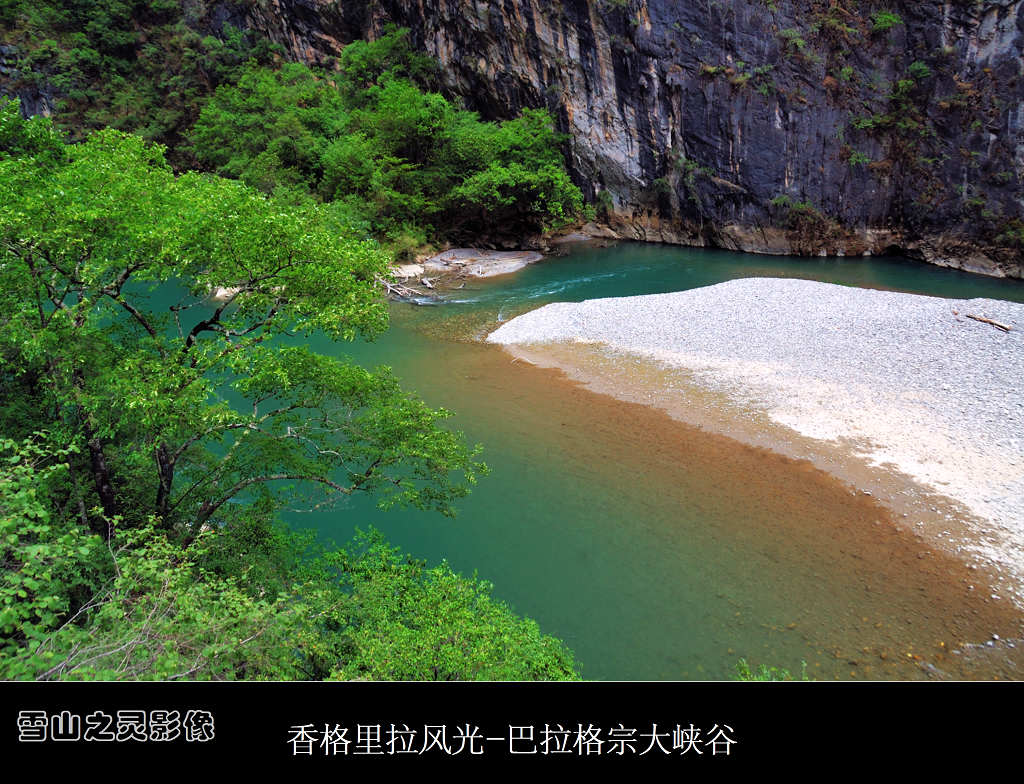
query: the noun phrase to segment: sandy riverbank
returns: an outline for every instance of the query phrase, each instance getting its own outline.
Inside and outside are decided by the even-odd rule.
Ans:
[[[535,263],[543,258],[543,254],[533,251],[500,251],[481,249],[460,248],[447,250],[432,256],[416,264],[399,265],[395,269],[396,276],[403,279],[416,278],[424,275],[463,276],[486,278],[513,273],[530,264]]]
[[[1000,592],[1024,607],[1024,328],[1024,305],[992,300],[951,300],[785,279],[746,279],[679,293],[552,304],[510,321],[487,338],[538,364],[553,364],[607,392],[662,407],[683,419],[817,462],[853,484],[888,501],[904,515],[909,528],[927,535],[937,546],[1002,573]],[[1013,326],[1009,333],[966,317],[969,313]],[[908,493],[906,478],[920,485],[924,492]],[[655,382],[636,385],[629,381],[638,374]],[[836,462],[837,451],[852,458]]]

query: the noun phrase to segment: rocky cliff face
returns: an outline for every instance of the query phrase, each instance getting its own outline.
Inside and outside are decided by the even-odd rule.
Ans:
[[[390,23],[410,28],[413,43],[440,60],[444,90],[488,118],[508,118],[524,107],[546,106],[567,135],[566,150],[573,178],[618,234],[638,239],[733,248],[764,253],[853,254],[899,251],[939,264],[997,275],[1024,277],[1024,18],[1021,0],[411,0],[182,0],[183,23],[200,35],[222,31],[226,24],[262,33],[285,48],[288,58],[327,68],[352,39],[378,36]],[[49,113],[60,96],[46,78],[25,81],[18,73],[20,53],[6,42],[0,49],[0,91],[19,95],[28,113]]]
[[[1024,20],[1020,0],[599,0],[381,0],[353,5],[317,0],[264,0],[246,10],[230,6],[300,60],[324,65],[352,37],[378,35],[389,22],[410,28],[413,42],[441,60],[445,87],[488,118],[508,117],[524,106],[548,106],[566,133],[571,170],[579,185],[621,235],[639,239],[726,247],[765,253],[854,254],[900,250],[938,264],[1021,278],[1024,237]]]

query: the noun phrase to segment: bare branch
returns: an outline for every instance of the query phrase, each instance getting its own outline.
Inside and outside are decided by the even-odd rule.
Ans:
[[[193,525],[199,528],[224,504],[242,490],[254,484],[264,483],[272,481],[285,480],[309,481],[323,484],[337,491],[347,495],[351,493],[353,489],[338,484],[326,477],[313,475],[295,474],[273,474],[263,476],[244,479],[237,482],[229,490],[213,503],[205,503]]]

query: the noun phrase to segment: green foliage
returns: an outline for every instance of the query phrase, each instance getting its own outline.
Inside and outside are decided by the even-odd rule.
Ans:
[[[830,38],[835,42],[847,42],[852,38],[859,37],[859,31],[846,22],[852,18],[840,5],[833,4],[826,10],[815,10],[812,14],[814,21],[809,28],[811,32],[821,33]]]
[[[684,179],[690,186],[694,185],[698,177],[710,177],[714,176],[714,171],[708,167],[702,165],[695,160],[687,158],[685,154],[680,151],[676,150],[669,154],[672,159],[674,168],[684,173]]]
[[[852,150],[849,155],[847,160],[851,167],[868,164],[872,162],[871,157],[861,152],[854,150]]]
[[[787,55],[795,53],[803,54],[806,51],[807,45],[799,30],[793,28],[789,28],[778,31],[778,36],[783,40],[785,51]]]
[[[277,534],[283,544],[248,553],[246,559],[225,569],[223,545],[239,550],[238,532],[204,532],[184,548],[150,525],[118,533],[108,544],[73,529],[60,532],[39,522],[49,519],[48,508],[31,495],[47,477],[46,470],[32,477],[31,461],[44,452],[26,443],[13,466],[0,471],[0,491],[3,502],[4,581],[0,590],[0,624],[4,633],[0,656],[0,677],[5,679],[96,680],[374,679],[379,680],[565,680],[578,678],[578,666],[561,642],[541,634],[534,622],[515,616],[506,605],[491,598],[489,584],[455,574],[445,563],[428,570],[422,563],[402,557],[375,532],[358,536],[349,549],[303,558],[297,537]],[[90,591],[73,613],[68,611],[72,587]],[[277,580],[266,578],[275,569]]]
[[[872,19],[873,23],[872,28],[872,32],[886,32],[897,26],[903,25],[903,19],[897,14],[890,11],[880,11],[873,14]]]
[[[16,44],[23,57],[19,65],[22,79],[46,85],[60,96],[57,115],[59,122],[79,139],[85,130],[112,127],[141,133],[145,138],[174,144],[180,133],[194,121],[203,103],[217,85],[235,80],[241,67],[251,59],[268,64],[279,50],[262,37],[225,25],[217,36],[201,36],[195,29],[212,4],[204,0],[185,7],[171,0],[44,0],[22,4],[16,12],[0,13],[0,24],[12,29],[3,36]]]
[[[1004,223],[999,234],[994,238],[997,244],[1018,248],[1024,248],[1024,220],[1017,218],[1013,218]]]
[[[352,650],[344,664],[333,671],[332,678],[387,680],[561,680],[577,678],[577,664],[561,642],[540,634],[534,621],[517,618],[506,605],[490,598],[491,584],[455,575],[446,563],[428,570],[423,563],[403,558],[373,533],[357,538],[354,549],[341,555],[342,583],[355,601],[346,605],[341,630]]]
[[[698,179],[706,179],[715,176],[714,171],[708,167],[700,165],[697,161],[690,159],[680,150],[673,150],[670,155],[674,169],[682,174],[682,180],[690,202],[700,205],[700,197],[697,185]]]
[[[50,448],[43,433],[19,443],[0,437],[0,619],[0,680],[22,676],[21,666],[12,662],[22,651],[33,653],[73,610],[77,610],[89,593],[102,543],[99,537],[92,536],[52,512],[51,498],[66,477],[68,465],[60,462],[75,450]]]
[[[23,0],[0,0],[0,25],[5,26],[13,25],[16,21],[21,10]]]
[[[518,118],[499,124],[481,122],[476,114],[456,108],[438,93],[424,92],[412,78],[427,79],[426,61],[410,49],[405,30],[394,30],[376,41],[351,43],[342,53],[340,74],[327,79],[300,65],[287,65],[275,71],[250,65],[236,85],[220,87],[202,113],[191,136],[196,157],[222,175],[236,177],[268,193],[282,187],[302,187],[326,200],[344,201],[380,235],[480,233],[501,225],[511,233],[556,226],[574,218],[582,210],[582,197],[565,172],[559,137],[547,112],[528,109]]]
[[[293,648],[304,621],[301,613],[306,609],[296,597],[253,597],[244,584],[247,574],[226,578],[199,568],[195,562],[206,553],[212,537],[202,536],[184,548],[149,526],[120,534],[108,553],[109,579],[72,622],[64,624],[32,651],[25,651],[6,663],[16,677],[40,680],[230,680],[244,678],[301,678],[302,648]]]
[[[391,28],[373,42],[357,40],[345,46],[339,58],[339,72],[344,76],[341,80],[342,89],[348,90],[350,99],[358,100],[361,92],[377,83],[398,78],[405,78],[424,86],[436,77],[437,62],[428,56],[413,51],[408,40],[408,30]]]
[[[801,662],[801,672],[799,678],[794,678],[791,672],[787,669],[761,664],[752,669],[744,657],[736,663],[736,671],[735,680],[746,682],[777,682],[798,680],[803,681],[808,681],[806,661]]]
[[[672,187],[667,178],[661,177],[654,180],[651,184],[652,189],[658,196],[666,196],[672,193]]]
[[[307,506],[357,492],[373,492],[384,507],[401,503],[452,515],[454,502],[485,468],[457,434],[439,426],[448,412],[435,411],[402,390],[386,368],[370,372],[281,339],[318,332],[340,339],[379,334],[387,319],[377,281],[389,261],[378,245],[346,234],[350,217],[342,205],[322,205],[293,190],[268,198],[239,183],[194,173],[174,176],[159,148],[114,130],[98,132],[56,154],[59,135],[43,121],[22,121],[15,105],[0,104],[0,432],[21,435],[0,441],[0,678],[29,679],[445,678],[576,678],[578,668],[564,647],[490,597],[488,584],[401,558],[376,536],[363,537],[348,552],[309,553],[309,538],[286,533],[276,524],[277,511],[298,501]],[[226,287],[219,300],[208,297],[216,286]]]
[[[915,80],[922,80],[931,76],[932,72],[928,65],[921,61],[914,61],[908,68],[909,75]]]
[[[903,157],[915,163],[927,157],[922,155],[919,148],[923,140],[936,137],[936,132],[932,126],[927,109],[928,93],[919,83],[933,75],[930,67],[922,61],[914,61],[908,68],[906,75],[887,88],[879,85],[877,89],[889,91],[885,97],[887,104],[883,110],[868,116],[854,117],[851,122],[851,127],[872,133],[885,132],[896,142],[892,151],[897,157]],[[941,100],[938,107],[944,107]]]
[[[65,145],[63,137],[46,118],[35,117],[26,121],[22,119],[18,101],[0,100],[0,161],[13,157],[34,156],[42,165],[54,165],[64,158]]]
[[[912,79],[898,79],[893,86],[893,90],[889,97],[890,100],[904,100],[916,84]]]
[[[190,136],[198,159],[221,175],[241,180],[270,193],[282,182],[304,183],[321,175],[326,138],[340,135],[348,116],[341,96],[301,64],[288,64],[276,71],[267,70],[252,64],[244,71],[236,85],[220,88],[205,109]]]
[[[769,205],[784,226],[799,237],[812,238],[817,242],[841,231],[840,226],[828,218],[809,201],[796,201],[787,195],[783,194],[770,199]]]
[[[700,73],[706,76],[713,77],[723,73],[728,76],[729,83],[736,88],[744,88],[752,81],[757,91],[768,98],[775,84],[766,76],[775,68],[770,64],[762,65],[748,70],[748,64],[743,61],[737,61],[731,65],[713,66],[702,63]]]
[[[520,117],[497,126],[477,127],[468,117],[461,130],[453,137],[453,158],[462,162],[465,171],[478,170],[453,188],[447,209],[452,213],[458,213],[472,225],[482,228],[495,219],[550,227],[563,224],[574,218],[582,209],[582,195],[567,177],[558,147],[561,138],[556,133],[550,116],[543,110],[525,110]]]
[[[855,117],[851,119],[851,127],[860,130],[870,130],[878,127],[882,127],[889,124],[890,119],[884,115],[873,115],[865,117]]]
[[[12,398],[30,395],[47,428],[55,411],[66,438],[84,454],[103,452],[110,477],[120,477],[110,497],[97,499],[109,518],[123,511],[129,524],[141,523],[151,513],[168,528],[191,534],[208,521],[225,522],[234,512],[233,497],[273,485],[282,504],[292,494],[307,500],[318,485],[331,495],[370,491],[382,494],[382,504],[400,502],[451,514],[451,500],[462,495],[480,468],[455,435],[437,426],[447,412],[431,410],[402,391],[386,369],[371,372],[295,347],[273,344],[274,336],[323,332],[339,340],[380,333],[387,313],[375,279],[384,273],[389,259],[374,242],[337,237],[337,214],[309,200],[296,204],[267,198],[236,182],[195,174],[174,177],[157,149],[137,138],[106,130],[69,149],[70,163],[49,174],[30,157],[0,162],[0,235],[3,255],[0,278],[5,320],[0,346],[3,373],[37,380],[33,389],[12,389]],[[183,288],[169,309],[155,307],[153,295],[172,285]],[[7,422],[7,433],[33,426],[31,419]],[[227,287],[222,301],[210,302],[208,294],[218,286]],[[236,404],[226,402],[220,390],[230,390]]]

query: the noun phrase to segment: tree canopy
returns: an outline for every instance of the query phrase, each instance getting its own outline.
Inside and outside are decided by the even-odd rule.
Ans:
[[[175,0],[0,0],[0,37],[16,49],[18,59],[15,77],[21,87],[37,87],[56,98],[56,121],[80,138],[88,130],[109,127],[136,132],[147,138],[172,145],[171,156],[179,163],[190,163],[182,153],[181,134],[191,126],[207,98],[219,84],[236,81],[240,69],[251,59],[267,65],[282,51],[260,34],[216,23],[220,4],[207,0],[191,0],[186,4]]]
[[[0,678],[48,680],[228,679],[517,680],[578,678],[574,658],[558,640],[541,634],[534,621],[516,617],[504,603],[492,599],[488,583],[455,575],[445,563],[433,568],[401,556],[374,531],[358,535],[350,547],[309,557],[309,538],[279,528],[268,529],[255,517],[248,526],[203,531],[184,547],[150,524],[122,531],[107,542],[59,514],[60,485],[69,468],[70,452],[39,438],[20,444],[0,438],[0,538],[4,567],[0,584]]]
[[[308,200],[299,206],[264,197],[239,183],[195,173],[176,176],[165,166],[160,149],[115,131],[103,131],[66,150],[67,161],[57,166],[25,155],[0,161],[0,229],[6,263],[1,271],[4,325],[0,353],[8,377],[6,411],[29,403],[43,417],[30,428],[57,428],[67,444],[78,444],[89,461],[76,473],[84,493],[87,476],[106,517],[155,514],[165,527],[197,526],[229,516],[229,502],[244,490],[257,493],[265,483],[291,481],[308,497],[312,482],[335,494],[372,490],[401,501],[446,512],[480,468],[457,436],[435,426],[445,415],[402,392],[386,368],[370,371],[273,339],[321,331],[340,339],[375,335],[386,326],[386,309],[375,278],[385,272],[387,257],[374,242],[351,238],[339,242],[329,209]],[[25,432],[29,420],[5,421],[5,432]]]
[[[269,197],[238,182],[198,173],[173,174],[161,148],[117,131],[99,131],[69,146],[46,120],[21,120],[16,103],[0,103],[0,428],[3,570],[0,615],[7,677],[485,677],[516,672],[534,677],[569,677],[575,671],[570,654],[488,597],[486,586],[439,568],[404,563],[375,539],[359,557],[341,552],[309,560],[308,546],[280,528],[276,515],[283,507],[319,505],[352,493],[373,492],[384,506],[401,503],[447,514],[485,468],[461,436],[441,426],[446,415],[401,389],[387,367],[370,370],[308,350],[301,339],[317,331],[339,340],[371,338],[386,327],[387,311],[377,279],[385,273],[389,254],[351,229],[343,210],[292,194]],[[381,637],[406,639],[413,629],[422,640],[404,664],[374,657]],[[520,654],[486,647],[499,639],[536,646],[518,669],[501,669]],[[396,591],[409,598],[399,612],[383,599]]]

